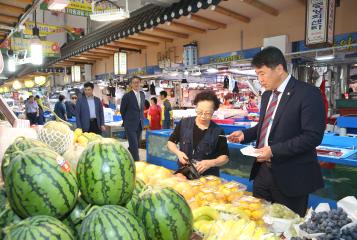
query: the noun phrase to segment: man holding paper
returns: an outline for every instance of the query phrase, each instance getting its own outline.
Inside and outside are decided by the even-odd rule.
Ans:
[[[261,84],[266,90],[262,96],[259,123],[254,127],[241,131],[233,132],[227,139],[232,142],[248,143],[256,140],[256,151],[258,155],[251,171],[250,180],[254,179],[253,188],[253,196],[285,205],[301,216],[305,215],[308,203],[308,195],[318,189],[323,187],[323,181],[321,171],[317,159],[316,147],[321,143],[325,127],[325,110],[319,89],[296,79],[288,73],[286,61],[281,51],[274,47],[266,47],[253,58],[252,63]]]

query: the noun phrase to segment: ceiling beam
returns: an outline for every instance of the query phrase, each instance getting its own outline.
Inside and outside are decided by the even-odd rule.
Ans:
[[[279,15],[279,11],[277,9],[270,6],[258,0],[241,0],[241,1],[250,5],[262,11],[274,16],[278,16]]]
[[[32,4],[33,3],[32,0],[16,0],[16,2],[21,3],[28,4]]]
[[[185,38],[185,39],[189,38],[189,34],[183,33],[178,32],[164,29],[156,27],[157,28],[151,29],[151,31],[164,34],[167,35],[168,35],[180,38]]]
[[[122,40],[124,40],[136,41],[137,42],[140,44],[146,45],[144,44],[154,45],[158,46],[160,43],[156,41],[154,41],[146,40],[135,37],[128,37]]]
[[[17,7],[10,5],[2,3],[0,3],[0,9],[5,12],[11,12],[11,13],[16,15],[20,15],[24,13],[24,9],[19,7]]]
[[[111,51],[114,53],[114,52],[119,50],[119,47],[114,46],[110,45],[106,44],[108,45],[101,46],[96,48],[97,49]]]
[[[138,33],[134,36],[143,37],[145,37],[155,39],[161,41],[169,42],[173,42],[174,39],[172,38],[165,37],[152,34],[146,33]]]
[[[78,62],[79,63],[90,63],[94,64],[95,63],[95,59],[94,61],[92,60],[78,59],[80,58],[71,57],[73,58],[69,58],[68,61],[76,63]]]
[[[109,45],[114,46],[116,46],[120,48],[121,47],[125,47],[139,49],[146,49],[146,46],[142,45],[127,43],[126,43],[115,41],[112,42],[107,45],[111,46]]]
[[[18,18],[10,16],[5,16],[7,15],[0,14],[0,23],[7,23],[11,24],[16,23],[18,22]]]
[[[206,33],[206,30],[201,28],[196,27],[189,25],[177,22],[168,22],[167,25],[171,27],[175,27],[187,30],[188,31],[194,32],[197,33]]]
[[[97,49],[92,49],[86,52],[93,53],[98,53],[110,55],[113,55],[113,51],[109,50],[100,49],[96,48]]]
[[[111,56],[111,55],[97,53],[93,53],[85,52],[80,54],[82,55],[80,56],[91,56],[96,57],[107,58]]]
[[[246,16],[240,14],[230,10],[222,7],[220,6],[214,6],[212,9],[216,12],[221,14],[235,19],[243,22],[248,23],[250,22],[250,18]]]
[[[298,0],[301,4],[306,5],[306,0]]]
[[[188,18],[196,22],[202,23],[207,25],[225,29],[228,26],[224,23],[222,23],[211,19],[196,15],[197,14],[190,14],[192,15],[188,15]]]
[[[85,59],[100,60],[104,58],[101,57],[91,56],[83,54],[79,54],[81,55],[77,55],[75,56],[76,58]]]

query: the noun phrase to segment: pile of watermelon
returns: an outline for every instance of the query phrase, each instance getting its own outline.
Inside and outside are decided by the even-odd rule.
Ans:
[[[72,168],[64,158],[45,144],[37,140],[23,138],[19,138],[6,150],[1,168],[5,185],[0,185],[0,239],[11,240],[73,239],[88,240],[114,239],[153,240],[188,240],[192,233],[192,214],[188,205],[182,196],[170,188],[154,188],[150,186],[146,186],[144,182],[136,178],[134,161],[128,150],[117,141],[113,139],[101,139],[88,145],[80,156],[76,169]]]

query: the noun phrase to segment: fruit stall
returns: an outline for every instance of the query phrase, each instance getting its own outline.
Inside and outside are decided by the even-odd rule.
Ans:
[[[326,187],[311,195],[309,205],[315,207],[321,202],[327,202],[332,206],[336,207],[336,201],[346,196],[350,195],[357,196],[357,138],[335,136],[331,134],[325,134],[322,144],[317,148],[318,155]],[[252,189],[252,185],[248,180],[250,172],[254,159],[253,157],[245,156],[239,151],[247,145],[235,143],[228,143],[230,155],[230,161],[225,165],[221,167],[221,177],[227,180],[234,180],[246,185],[250,192]],[[176,156],[166,149],[167,142],[172,130],[161,130],[159,131],[151,131],[147,133],[147,161],[151,163],[163,166],[172,169],[177,169]]]

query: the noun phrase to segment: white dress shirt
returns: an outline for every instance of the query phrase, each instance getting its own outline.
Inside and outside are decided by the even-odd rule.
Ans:
[[[136,91],[134,89],[133,91],[136,97],[138,103],[139,109],[141,108],[141,104],[140,91]]]
[[[274,121],[275,115],[279,105],[281,98],[282,97],[286,87],[288,83],[290,78],[291,78],[291,74],[290,73],[287,77],[280,85],[276,90],[281,93],[278,95],[278,99],[277,104],[272,115],[271,121],[270,121],[268,126],[266,135],[264,143],[264,146],[269,146],[268,143],[268,141],[272,125],[273,121]],[[266,111],[267,111],[271,102],[273,97],[273,93],[272,93],[269,100]]]

